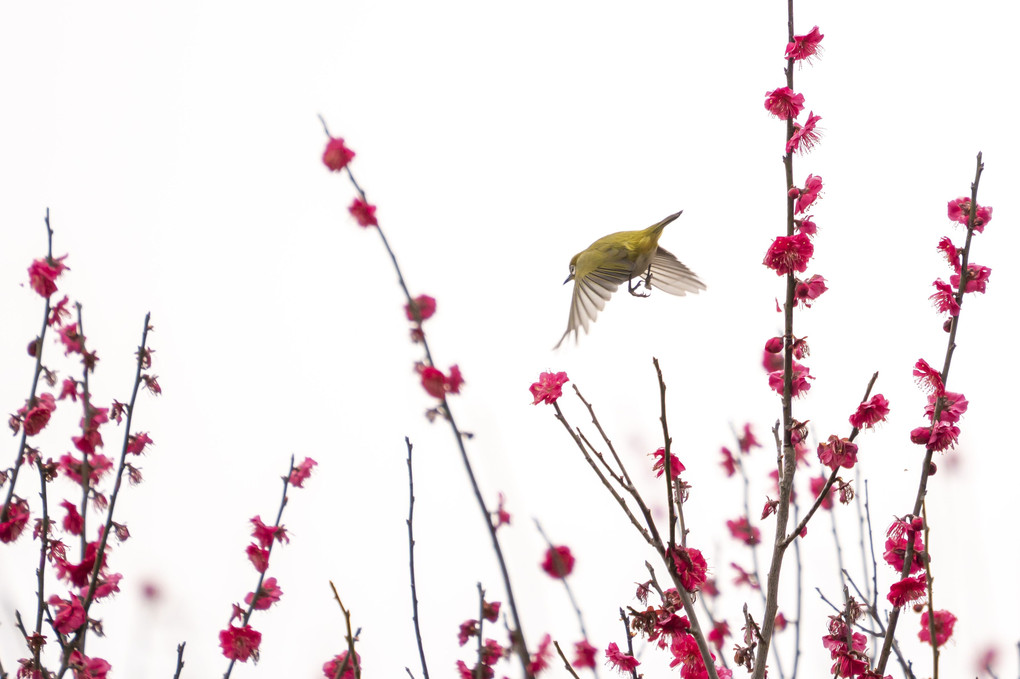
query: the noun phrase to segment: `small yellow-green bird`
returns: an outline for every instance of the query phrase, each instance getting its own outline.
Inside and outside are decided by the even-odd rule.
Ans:
[[[564,283],[575,281],[567,329],[555,348],[559,347],[572,332],[578,337],[582,327],[587,334],[589,326],[604,307],[606,302],[622,283],[627,283],[629,292],[633,295],[643,297],[651,293],[639,293],[642,283],[646,289],[653,287],[674,295],[682,296],[689,292],[696,293],[707,288],[694,273],[672,254],[657,244],[663,229],[681,215],[680,211],[643,230],[617,232],[599,239],[570,260],[569,275]],[[636,285],[630,281],[635,278],[640,279]]]

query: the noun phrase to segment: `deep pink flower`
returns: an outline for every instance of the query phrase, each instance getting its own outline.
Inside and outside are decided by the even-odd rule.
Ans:
[[[797,201],[795,207],[795,212],[798,214],[805,212],[807,208],[816,201],[823,187],[821,176],[809,175],[805,182],[805,187],[802,189],[795,189]]]
[[[721,452],[724,460],[720,463],[726,472],[727,477],[733,476],[736,470],[736,461],[731,451],[726,447],[722,447]]]
[[[219,637],[223,655],[229,659],[245,662],[250,658],[258,659],[258,651],[261,640],[261,633],[253,629],[248,625],[241,627],[230,625],[227,629],[220,632]]]
[[[817,453],[821,463],[833,470],[841,466],[850,470],[856,463],[857,445],[845,438],[841,438],[835,435],[830,435],[828,441],[818,445]]]
[[[70,601],[61,599],[55,595],[49,598],[48,603],[55,612],[54,619],[54,626],[59,633],[65,635],[74,632],[84,624],[86,619],[85,611],[78,596],[71,595]]]
[[[62,262],[69,255],[65,255],[58,258],[49,258],[34,260],[28,269],[31,287],[42,297],[47,298],[57,291],[56,280],[67,268]]]
[[[734,586],[740,586],[745,585],[755,590],[760,589],[760,585],[754,575],[745,570],[735,562],[731,562],[730,566],[737,572],[737,576],[733,581]]]
[[[814,57],[820,55],[822,51],[820,43],[824,36],[819,30],[818,26],[814,26],[808,34],[799,36],[795,35],[792,42],[788,43],[785,53],[785,58],[795,60],[806,60],[809,64]]]
[[[549,548],[541,565],[542,569],[549,575],[554,578],[562,578],[571,574],[575,563],[575,560],[568,546],[555,546]]]
[[[312,468],[318,464],[314,459],[306,457],[297,467],[292,468],[289,478],[289,483],[293,486],[299,488],[303,488],[304,481],[310,478]]]
[[[811,477],[809,481],[810,485],[811,494],[817,498],[827,482],[827,478],[823,475],[818,477]],[[822,509],[831,510],[834,505],[833,496],[831,490],[830,490],[822,501],[820,505]]]
[[[923,359],[919,359],[915,364],[913,371],[913,375],[920,388],[924,391],[930,394],[941,395],[945,389],[940,373],[931,366]]]
[[[445,386],[448,393],[455,394],[459,394],[460,387],[465,383],[458,365],[452,365],[449,370],[449,374],[445,379]]]
[[[144,451],[145,447],[153,442],[146,432],[143,432],[129,436],[127,445],[126,452],[132,454],[139,455]]]
[[[106,473],[112,469],[113,463],[109,458],[101,454],[91,454],[89,457],[89,479],[92,484],[97,483]],[[65,454],[61,456],[58,467],[66,476],[79,485],[82,480],[83,461],[76,458],[69,454]]]
[[[911,603],[921,601],[926,598],[926,576],[922,573],[914,577],[907,577],[893,584],[887,596],[890,603],[895,607],[899,608]]]
[[[436,310],[436,301],[432,296],[422,294],[414,298],[411,303],[405,305],[405,313],[409,321],[416,321],[415,312],[419,315],[417,320],[423,321],[432,317]]]
[[[812,215],[807,215],[801,219],[795,220],[795,228],[797,232],[812,236],[816,235],[817,231],[817,226],[811,219]]]
[[[349,212],[355,219],[359,225],[363,227],[378,226],[378,222],[375,216],[376,206],[368,203],[356,197],[349,207]]]
[[[967,410],[969,402],[963,394],[945,391],[941,396],[944,400],[939,419],[940,421],[954,423],[958,422],[960,418]],[[934,395],[928,395],[928,403],[924,411],[929,420],[933,419],[937,397]]]
[[[533,404],[545,403],[552,404],[562,395],[562,385],[570,380],[565,372],[552,373],[550,372],[544,372],[540,374],[539,381],[531,385],[530,390],[534,398]]]
[[[51,304],[51,309],[49,318],[47,322],[48,326],[52,327],[60,325],[70,318],[70,310],[68,309],[69,299],[66,294],[60,301],[55,304]]]
[[[660,448],[651,454],[655,459],[652,468],[657,478],[662,476],[664,472],[664,468],[665,448]],[[678,478],[681,472],[685,471],[685,467],[671,451],[670,458],[671,467],[670,478],[674,479]]]
[[[686,548],[678,545],[673,554],[674,563],[682,585],[690,592],[696,592],[707,579],[707,563],[700,550],[693,548]]]
[[[62,522],[62,526],[65,531],[73,535],[80,535],[83,528],[83,519],[75,505],[69,501],[63,500],[60,505],[65,509],[66,514]]]
[[[595,668],[595,659],[598,649],[585,639],[575,643],[575,658],[571,665],[576,668]]]
[[[348,656],[348,651],[343,651],[323,665],[323,675],[329,679],[337,679],[336,674],[344,664]],[[354,662],[348,663],[344,672],[338,679],[355,679],[356,674],[355,667],[361,668],[360,654],[355,653]]]
[[[778,370],[782,370],[784,366],[784,356],[781,352],[783,348],[781,338],[775,338],[780,340],[779,352],[774,353],[768,350],[770,346],[767,342],[766,348],[763,354],[762,362],[762,366],[768,374]]]
[[[470,639],[470,638],[478,635],[478,621],[474,619],[470,619],[460,624],[457,638],[460,646],[464,646]]]
[[[252,563],[257,571],[264,573],[268,568],[269,551],[254,543],[250,543],[246,550],[249,559]]]
[[[876,394],[867,401],[861,403],[856,411],[849,417],[849,421],[853,428],[861,429],[872,428],[878,423],[884,421],[890,412],[889,403],[887,399],[881,394]]]
[[[56,407],[56,403],[52,394],[44,393],[37,397],[35,406],[25,412],[23,422],[25,435],[29,437],[34,436],[44,429]]]
[[[538,648],[536,652],[532,654],[532,658],[528,668],[532,674],[536,674],[549,667],[549,660],[551,656],[550,645],[551,647],[551,636],[547,633],[541,640]]]
[[[951,316],[958,316],[960,307],[955,298],[955,291],[951,286],[940,279],[938,279],[932,283],[936,290],[929,298],[933,303],[939,313],[947,313]]]
[[[324,151],[322,159],[327,168],[334,172],[340,172],[355,156],[355,152],[346,147],[343,139],[331,137]]]
[[[746,517],[741,517],[735,520],[727,520],[726,524],[731,533],[732,537],[741,541],[750,546],[760,543],[760,531],[757,527],[751,526]]]
[[[791,137],[786,144],[786,153],[793,153],[801,150],[808,151],[820,140],[820,132],[815,129],[817,122],[822,118],[819,116],[815,116],[812,110],[803,126],[798,123],[794,122],[794,131]]]
[[[766,93],[765,108],[773,115],[783,120],[797,117],[803,108],[804,104],[804,96],[793,92],[789,87],[783,87]]]
[[[107,673],[111,668],[111,664],[101,658],[95,657],[91,658],[82,654],[79,650],[75,649],[69,657],[68,666],[74,673],[75,679],[107,679]]]
[[[622,673],[631,671],[641,663],[633,656],[622,653],[615,642],[611,642],[608,646],[605,654],[608,660],[607,664],[611,665],[615,669]]]
[[[30,517],[29,507],[26,501],[13,495],[9,505],[7,517],[7,521],[0,521],[0,542],[6,543],[10,543],[16,540],[20,535],[24,529]]]
[[[987,267],[975,264],[968,264],[967,271],[967,280],[965,293],[978,292],[985,293],[991,270]],[[959,273],[950,276],[950,283],[954,288],[959,289],[960,279]]]
[[[935,646],[942,646],[951,637],[957,618],[949,610],[940,610],[934,612],[935,642]],[[920,617],[921,629],[918,636],[922,642],[930,644],[931,642],[929,623],[929,611],[925,610]]]
[[[460,679],[479,679],[475,670],[468,668],[467,664],[462,660],[457,660],[455,665]],[[480,669],[484,674],[487,670],[491,671],[491,669],[484,667]],[[488,677],[484,678],[488,679]]]
[[[792,387],[791,396],[798,397],[802,395],[811,388],[810,383],[806,380],[815,378],[811,375],[808,367],[794,361],[792,368]],[[784,370],[778,370],[769,374],[769,385],[777,394],[783,395]]]
[[[813,275],[804,281],[797,281],[795,289],[795,304],[801,304],[805,307],[810,307],[812,302],[822,294],[827,291],[827,287],[825,283],[825,279],[819,275]]]
[[[75,353],[82,353],[83,349],[83,345],[85,337],[78,333],[78,326],[74,323],[69,323],[59,329],[59,338],[65,347],[65,356]]]
[[[62,381],[61,392],[57,399],[58,400],[62,400],[66,397],[70,397],[72,401],[77,401],[78,393],[78,382],[72,378],[67,378]]]
[[[423,387],[428,394],[436,398],[443,399],[447,393],[458,394],[464,381],[458,365],[451,366],[449,377],[433,366],[427,366],[419,364],[418,369],[421,375],[421,382]]]
[[[439,370],[432,366],[424,366],[421,370],[421,382],[423,387],[427,393],[435,398],[443,399],[445,395],[445,375]]]
[[[948,202],[948,218],[965,226],[967,226],[971,211],[971,199],[968,197],[961,197]],[[983,232],[985,226],[992,218],[992,207],[978,206],[977,212],[974,218],[974,231],[979,233]]]
[[[738,444],[741,454],[747,454],[754,448],[759,448],[763,447],[761,443],[756,438],[752,430],[752,425],[749,423],[745,423],[741,434],[738,438]]]
[[[943,451],[956,445],[961,430],[954,424],[945,421],[941,421],[930,427],[920,427],[913,429],[910,433],[910,441],[935,451]]]
[[[778,354],[784,350],[784,340],[780,337],[776,336],[769,339],[765,345],[765,352],[773,354]]]
[[[483,601],[482,606],[482,613],[483,619],[487,620],[490,622],[497,622],[499,617],[499,613],[501,606],[501,602],[491,602]]]
[[[84,558],[77,565],[62,559],[54,560],[54,565],[58,578],[67,581],[77,587],[83,587],[87,586],[96,562],[98,554],[98,541],[87,543]],[[105,555],[99,568],[101,574],[105,566]]]
[[[946,237],[942,237],[939,242],[937,248],[943,255],[955,271],[959,272],[961,267],[960,260],[960,254],[950,238]]]
[[[274,576],[264,580],[258,591],[257,596],[253,593],[248,593],[245,598],[245,603],[253,606],[254,610],[265,610],[278,601],[282,595],[282,591],[277,585],[277,580]]]
[[[510,513],[505,510],[505,496],[501,491],[498,495],[498,500],[497,509],[495,513],[496,517],[496,525],[493,527],[497,529],[503,525],[510,525],[512,517]]]
[[[730,637],[731,635],[728,622],[724,620],[715,622],[713,628],[708,635],[708,641],[715,646],[717,650],[720,650],[726,638]]]
[[[907,521],[899,519],[893,522],[888,530],[883,557],[886,562],[899,572],[903,569],[908,544],[912,544],[912,556],[909,574],[917,573],[924,569],[925,553],[922,537],[923,524],[919,518],[911,521]]]
[[[483,665],[490,667],[494,665],[503,657],[505,652],[503,647],[496,641],[490,638],[484,641],[481,651],[481,660]],[[543,652],[541,646],[539,652]]]
[[[250,520],[254,527],[252,534],[264,549],[268,549],[272,543],[274,539],[279,542],[290,542],[286,534],[286,529],[282,526],[269,526],[263,523],[259,514]]]
[[[773,270],[779,275],[790,274],[795,271],[802,272],[806,271],[807,264],[813,254],[813,245],[809,236],[802,234],[796,234],[792,236],[780,236],[776,238],[769,248],[763,262],[765,266]]]

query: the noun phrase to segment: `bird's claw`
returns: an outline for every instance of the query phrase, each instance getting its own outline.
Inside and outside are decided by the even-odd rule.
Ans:
[[[632,280],[628,282],[628,292],[634,296],[643,298],[650,296],[652,273],[650,267],[649,268],[645,275],[637,279],[639,282],[635,285]],[[642,284],[648,292],[641,293],[639,290]]]

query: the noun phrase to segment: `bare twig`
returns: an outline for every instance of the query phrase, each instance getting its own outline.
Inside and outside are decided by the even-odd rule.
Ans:
[[[564,663],[565,668],[574,679],[579,679],[571,664],[563,652],[557,640],[553,642],[558,654]]]
[[[408,437],[404,436],[408,454],[407,462],[409,481],[409,512],[407,522],[409,546],[410,585],[412,601],[412,618],[424,679],[429,679],[429,675],[420,628],[415,574],[414,555],[413,517],[414,505],[412,454],[413,447]]]
[[[342,677],[346,670],[347,666],[353,664],[356,679],[360,679],[360,666],[355,649],[355,642],[360,633],[360,628],[357,633],[352,632],[351,617],[351,613],[343,604],[334,583],[331,580],[329,583],[335,599],[337,601],[345,620],[346,629],[347,655],[342,664],[338,669],[336,675],[337,678]]]
[[[663,475],[665,479],[669,526],[668,559],[672,560],[676,545],[675,533],[676,527],[676,508],[673,500],[672,481],[672,464],[671,439],[669,435],[666,414],[666,402],[665,398],[666,388],[657,358],[653,357],[653,362],[658,380],[660,396],[660,420],[663,433],[664,446],[663,465]]]
[[[556,413],[556,417],[562,424],[577,446],[588,463],[606,488],[621,507],[626,515],[648,544],[655,546],[655,541],[648,531],[641,524],[634,515],[624,499],[610,483],[590,455],[578,433],[574,431],[557,403],[553,402]],[[625,489],[632,493],[633,487]]]
[[[632,639],[632,636],[630,631],[629,620],[623,608],[618,609],[625,628],[625,634],[628,650],[628,654],[633,658],[634,654]],[[632,679],[638,679],[636,667],[631,669]]]
[[[183,658],[186,642],[181,642],[177,647],[177,656],[176,667],[173,679],[179,679],[185,663]]]

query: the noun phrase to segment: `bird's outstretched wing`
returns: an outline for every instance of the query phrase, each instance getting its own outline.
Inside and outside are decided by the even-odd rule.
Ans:
[[[682,263],[672,254],[660,246],[654,256],[650,265],[652,287],[674,295],[682,296],[688,293],[696,293],[707,288],[691,270]]]
[[[575,281],[567,330],[554,348],[558,348],[571,333],[578,335],[582,327],[587,334],[590,325],[619,286],[629,281],[631,277],[630,269],[607,267],[602,267],[574,279]]]

